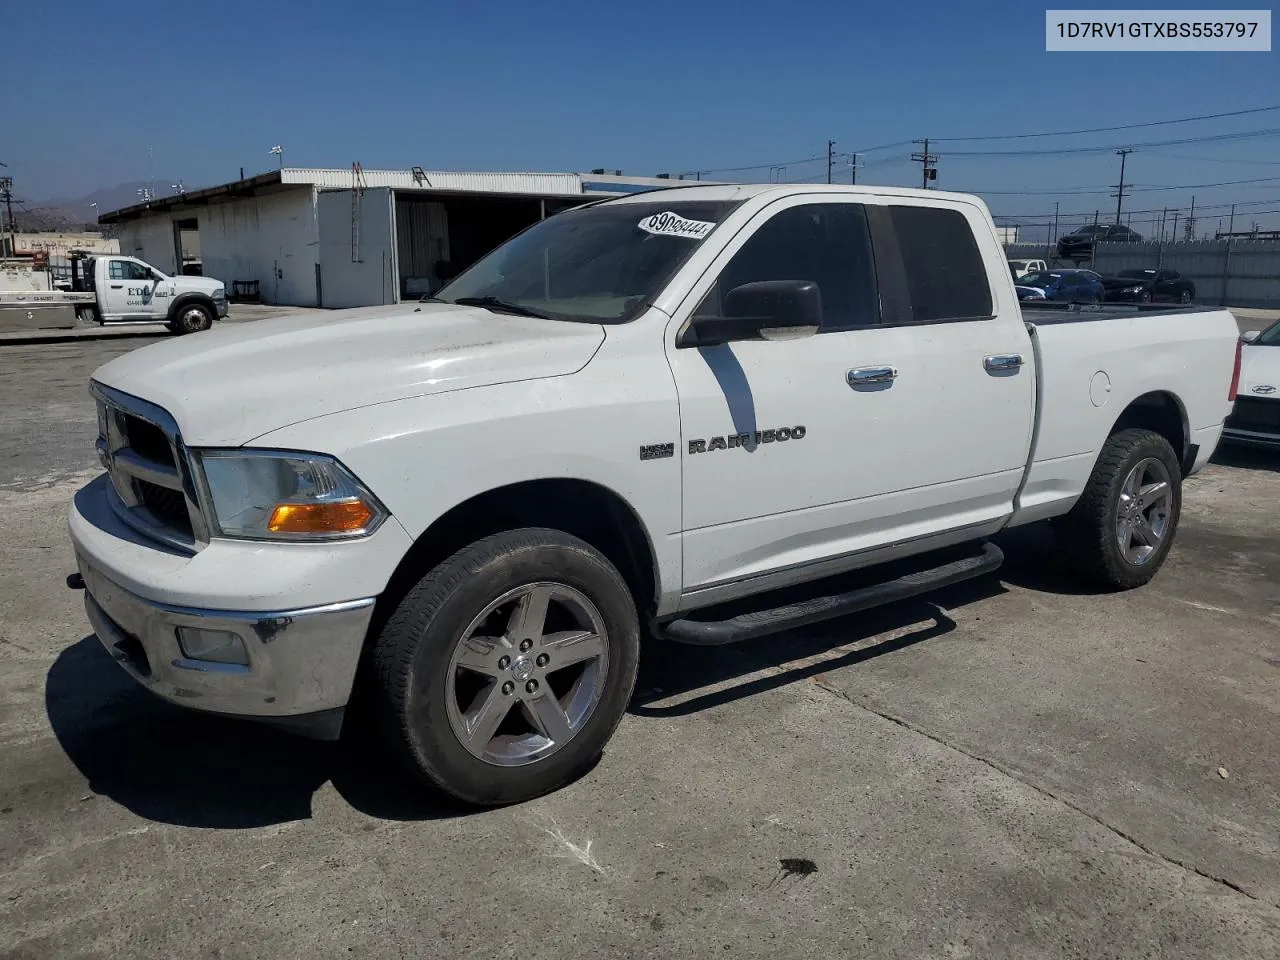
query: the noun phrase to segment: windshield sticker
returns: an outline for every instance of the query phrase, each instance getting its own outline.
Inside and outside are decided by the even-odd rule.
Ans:
[[[704,239],[716,225],[716,223],[686,219],[672,212],[667,211],[644,218],[637,224],[641,229],[656,235],[685,237],[697,240]]]

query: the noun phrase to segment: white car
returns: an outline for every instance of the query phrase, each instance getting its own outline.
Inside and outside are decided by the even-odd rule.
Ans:
[[[1261,446],[1280,447],[1280,321],[1261,332],[1253,331],[1245,335],[1241,358],[1238,393],[1232,413],[1227,419],[1223,438],[1237,443]]]
[[[628,706],[644,639],[655,634],[708,646],[758,637],[993,572],[1002,554],[987,538],[1009,527],[1057,517],[1065,555],[1084,578],[1114,589],[1146,584],[1164,563],[1178,527],[1182,480],[1207,462],[1220,438],[1240,340],[1228,311],[1114,314],[1021,310],[995,228],[984,202],[969,195],[892,188],[772,184],[688,186],[600,201],[542,220],[439,289],[435,301],[258,322],[149,346],[114,359],[93,374],[104,474],[77,492],[68,522],[92,624],[103,645],[139,683],[172,703],[337,736],[349,702],[375,711],[388,746],[417,777],[473,804],[510,803],[556,789],[598,758]],[[865,580],[857,589],[829,578],[857,569]]]
[[[1012,277],[1016,281],[1029,274],[1044,271],[1048,269],[1044,260],[1040,259],[1010,259],[1008,261]]]

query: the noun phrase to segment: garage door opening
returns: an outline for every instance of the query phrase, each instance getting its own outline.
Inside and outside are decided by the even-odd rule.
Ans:
[[[397,249],[401,299],[409,300],[432,294],[448,281],[508,239],[543,218],[592,199],[539,198],[433,194],[426,196],[397,193],[395,206]]]
[[[198,219],[194,218],[175,219],[173,223],[177,272],[182,275],[195,276],[202,276],[203,272]]]

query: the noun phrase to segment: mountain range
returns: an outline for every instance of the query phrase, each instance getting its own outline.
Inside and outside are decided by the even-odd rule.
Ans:
[[[149,182],[137,181],[100,189],[81,197],[57,197],[39,201],[28,201],[13,210],[18,231],[25,232],[98,230],[97,217],[102,214],[141,202],[141,191],[150,187]],[[168,179],[158,178],[154,181],[156,196],[161,197],[174,193]]]

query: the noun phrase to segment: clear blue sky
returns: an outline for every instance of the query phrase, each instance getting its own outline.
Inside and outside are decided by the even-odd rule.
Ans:
[[[1054,54],[1044,52],[1044,6],[1017,2],[958,3],[948,0],[863,4],[814,0],[705,0],[685,5],[613,4],[575,0],[467,2],[95,2],[12,3],[6,11],[0,149],[20,197],[79,196],[99,187],[148,178],[148,147],[158,181],[208,186],[275,166],[267,148],[282,143],[289,165],[499,170],[585,170],[600,166],[641,174],[773,163],[823,154],[829,137],[841,152],[909,139],[1076,129],[1280,104],[1280,54]],[[1072,211],[1114,210],[1113,199],[1073,192],[1115,184],[1119,158],[1106,154],[1042,158],[949,158],[944,144],[937,186],[958,190],[1058,191],[1039,195],[986,195],[996,214]],[[1142,187],[1280,177],[1280,135],[1261,139],[1141,151],[1129,157],[1127,179]],[[970,149],[1108,144],[1280,127],[1280,111],[1220,120],[1051,140],[962,145]],[[1237,229],[1248,225],[1248,210],[1280,210],[1279,178],[1269,184],[1139,193],[1125,204],[1134,208],[1199,205],[1255,200],[1237,214]],[[915,185],[920,174],[903,148],[869,153],[860,181]],[[825,161],[787,167],[785,179],[825,175]],[[732,175],[733,179],[770,179],[764,169]],[[1280,227],[1280,214],[1258,218]],[[1218,210],[1201,223],[1212,230]]]

